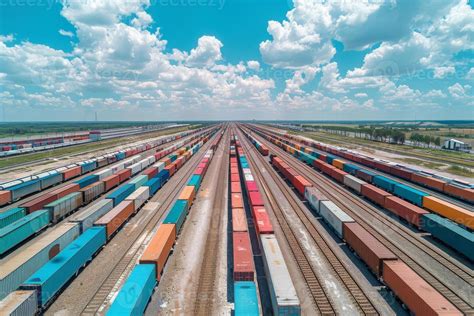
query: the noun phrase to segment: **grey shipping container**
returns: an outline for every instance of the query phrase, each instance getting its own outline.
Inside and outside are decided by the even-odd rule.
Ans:
[[[37,298],[36,291],[30,290],[19,290],[11,293],[4,299],[0,301],[0,316],[32,316],[36,314],[38,307],[38,303]]]
[[[345,175],[343,180],[344,184],[355,191],[360,194],[362,185],[367,184],[366,182],[351,175]]]
[[[74,192],[59,199],[51,203],[46,205],[44,208],[50,211],[50,216],[53,223],[56,223],[62,218],[66,215],[78,209],[82,205],[83,201],[83,196],[81,192]]]
[[[83,203],[86,204],[90,203],[92,201],[99,196],[104,193],[105,189],[105,187],[104,182],[100,181],[101,182],[96,182],[89,185],[79,190],[83,193]]]
[[[306,187],[305,190],[305,197],[311,207],[319,213],[320,206],[320,202],[328,200],[326,196],[321,192],[317,189],[313,187]]]
[[[343,238],[343,223],[354,222],[354,220],[331,201],[322,201],[320,204],[320,214],[328,224],[332,227],[339,237]]]
[[[32,242],[17,250],[2,260],[0,264],[2,268],[0,270],[0,299],[2,299],[15,289],[38,269],[79,236],[80,232],[78,223],[64,223],[34,239]]]
[[[263,235],[260,235],[264,258],[264,265],[270,290],[272,304],[275,315],[301,315],[301,310],[300,303],[294,286],[280,248],[275,235],[271,234],[267,234]]]
[[[103,199],[93,204],[82,210],[73,216],[70,220],[71,222],[75,222],[79,223],[81,231],[82,232],[89,228],[93,226],[94,222],[105,214],[113,208],[113,200],[109,199]]]

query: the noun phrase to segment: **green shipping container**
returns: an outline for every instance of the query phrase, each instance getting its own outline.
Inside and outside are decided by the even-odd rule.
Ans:
[[[199,175],[192,175],[192,176],[189,181],[187,185],[190,186],[195,186],[195,190],[196,192],[199,188],[201,183],[201,176]]]
[[[144,185],[148,180],[148,176],[146,175],[140,175],[135,178],[129,181],[128,184],[133,184],[135,186],[135,190],[139,188],[139,187]]]
[[[9,225],[26,215],[26,211],[25,208],[20,207],[16,207],[6,211],[2,213],[0,213],[0,229]]]

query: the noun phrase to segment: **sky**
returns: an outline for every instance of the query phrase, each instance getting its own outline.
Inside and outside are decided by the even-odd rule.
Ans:
[[[366,0],[101,0],[0,0],[0,117],[2,121],[94,120],[96,113],[98,120],[220,120],[257,119],[350,120],[474,120],[474,13],[472,1],[462,0]]]

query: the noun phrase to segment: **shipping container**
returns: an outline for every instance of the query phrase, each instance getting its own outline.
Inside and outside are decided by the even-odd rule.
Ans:
[[[360,169],[356,171],[356,176],[370,183],[374,182],[373,181],[373,178],[376,174],[370,171],[364,169]]]
[[[357,178],[349,174],[344,176],[344,180],[343,183],[350,188],[356,192],[360,194],[362,185],[368,184],[366,182]]]
[[[134,211],[137,212],[140,207],[148,200],[150,195],[149,192],[149,187],[145,186],[142,186],[137,189],[128,196],[125,200],[128,201],[132,201],[134,206]]]
[[[0,269],[0,300],[13,291],[32,274],[74,240],[80,233],[79,226],[75,223],[65,223],[56,226],[51,230],[38,237],[19,251],[14,252],[2,261],[2,269]]]
[[[8,210],[4,212],[0,213],[0,229],[7,226],[24,217],[27,213],[26,209],[23,207],[16,207]]]
[[[111,210],[97,220],[94,224],[96,226],[105,226],[107,235],[107,239],[110,239],[113,234],[131,217],[134,212],[134,205],[132,201],[122,201]]]
[[[233,277],[234,281],[254,281],[254,267],[252,251],[249,236],[247,232],[233,232],[233,261],[234,265],[233,270]]]
[[[302,195],[300,196],[304,196],[306,187],[308,187],[312,186],[310,182],[305,179],[304,177],[300,175],[296,175],[296,176],[291,178],[294,180],[290,180],[294,186],[297,191]]]
[[[56,223],[68,214],[75,211],[82,206],[83,202],[83,195],[79,192],[74,192],[46,205],[45,205],[44,209],[49,211],[51,220],[52,223]]]
[[[256,287],[254,281],[239,281],[234,283],[234,316],[259,316],[259,304]]]
[[[232,193],[231,196],[231,207],[234,208],[242,208],[244,207],[243,202],[242,194],[238,193]]]
[[[242,192],[240,182],[231,182],[231,193],[240,193]]]
[[[150,242],[146,248],[140,259],[140,264],[152,264],[155,266],[156,272],[155,274],[158,281],[160,281],[162,271],[170,254],[176,239],[176,226],[173,224],[161,224]]]
[[[196,192],[198,191],[201,183],[201,176],[197,175],[192,175],[187,184],[189,186],[194,186]]]
[[[116,175],[113,175],[103,178],[102,182],[104,183],[104,192],[108,192],[109,191],[113,188],[119,185],[120,181],[120,177],[118,174],[114,174]]]
[[[11,193],[11,199],[12,201],[16,201],[24,197],[33,193],[41,191],[40,181],[38,180],[29,180],[29,181],[16,185],[10,188],[9,189]]]
[[[176,225],[176,231],[177,235],[180,231],[185,220],[189,210],[189,206],[187,201],[185,200],[177,200],[174,204],[173,206],[166,217],[163,222],[165,224],[172,224]]]
[[[414,182],[430,188],[435,189],[442,192],[445,184],[445,182],[441,180],[432,177],[428,177],[423,175],[419,173],[413,173],[410,179]]]
[[[377,175],[373,177],[373,183],[377,186],[389,192],[393,193],[396,185],[399,183],[388,178],[378,175]]]
[[[132,316],[137,315],[143,315],[154,290],[156,283],[156,270],[154,264],[138,264],[133,269],[122,287],[115,298],[106,314],[108,316],[121,316],[128,315]]]
[[[36,292],[31,290],[19,290],[11,293],[4,299],[0,301],[0,315],[5,316],[33,316],[37,314],[38,305]]]
[[[120,184],[121,183],[125,181],[131,177],[131,170],[129,169],[124,169],[117,172],[117,174],[119,177]]]
[[[333,159],[332,164],[332,165],[341,170],[345,169],[344,168],[344,163],[345,165],[344,161],[337,159]]]
[[[91,227],[92,227],[96,220],[97,220],[113,208],[113,201],[110,199],[103,199],[91,205],[82,210],[76,214],[72,216],[72,218],[68,221],[73,222],[77,222],[80,226],[81,233]]]
[[[83,202],[84,204],[88,204],[95,199],[105,192],[105,186],[103,181],[99,181],[89,185],[81,189],[80,190],[83,196]]]
[[[382,276],[383,262],[385,260],[397,260],[397,257],[387,248],[373,236],[357,223],[353,222],[351,223],[345,223],[343,227],[343,237],[347,243],[367,265],[374,274],[379,277]]]
[[[128,184],[133,184],[135,188],[135,190],[144,185],[148,180],[148,176],[144,175],[139,175],[137,176],[128,182]]]
[[[343,224],[348,223],[355,222],[352,218],[331,201],[320,201],[320,213],[324,220],[327,222],[340,238],[343,238]]]
[[[79,191],[80,187],[77,183],[71,183],[50,192],[48,193],[51,195],[56,196],[57,199],[59,199],[72,193]]]
[[[353,175],[356,175],[358,170],[362,169],[361,168],[355,165],[351,164],[345,163],[343,169],[344,171]]]
[[[385,207],[385,199],[386,197],[391,196],[391,194],[370,184],[366,184],[361,186],[361,194],[366,197],[370,200],[379,205],[383,207]]]
[[[442,216],[452,220],[471,229],[474,229],[474,212],[465,209],[458,206],[442,200],[438,198],[431,196],[423,196],[423,207],[429,210]]]
[[[245,210],[241,208],[236,208],[238,209],[232,209],[232,223],[233,231],[236,232],[246,232],[247,230],[247,220],[245,212]]]
[[[29,214],[6,226],[0,229],[0,255],[2,255],[16,246],[25,240],[31,237],[44,228],[49,225],[50,219],[48,210],[40,210],[33,213]]]
[[[462,315],[452,304],[414,271],[401,261],[388,260],[384,261],[383,270],[383,280],[387,285],[399,298],[408,308],[414,315]]]
[[[276,238],[272,233],[267,235],[261,235],[260,237],[263,253],[265,273],[267,277],[272,303],[273,311],[274,315],[301,315],[301,310],[300,303],[286,264],[282,253]]]
[[[74,277],[81,267],[85,265],[93,256],[106,242],[105,228],[101,227],[92,227],[87,230],[57,255],[49,261],[32,275],[22,284],[21,289],[32,290],[36,290],[38,299],[39,306],[43,307],[47,306],[50,301],[63,287],[70,279]]]
[[[314,187],[306,187],[305,192],[305,198],[313,209],[319,213],[320,207],[320,202],[323,201],[327,201],[328,199],[324,194]]]
[[[54,173],[52,174],[48,174],[41,177],[39,176],[41,188],[43,190],[57,184],[62,182],[63,181],[63,177],[61,173]]]
[[[108,168],[105,169],[97,172],[94,174],[97,175],[99,178],[99,180],[102,180],[106,178],[111,176],[113,174],[112,169]]]
[[[448,194],[462,199],[467,201],[474,202],[474,190],[473,188],[469,189],[465,188],[462,188],[456,185],[450,183],[446,183],[444,186],[443,191],[444,192]]]
[[[435,214],[426,214],[422,216],[421,223],[421,229],[427,232],[431,233],[431,235],[457,251],[474,262],[474,234],[459,226],[447,219],[441,217]]]
[[[195,196],[195,187],[193,186],[185,186],[181,192],[178,198],[178,200],[186,200],[188,203],[189,207],[191,206],[194,200]]]
[[[149,188],[150,197],[151,196],[153,196],[161,187],[161,180],[158,176],[147,181],[144,185],[144,186]]]
[[[52,202],[57,199],[57,195],[49,194],[50,193],[46,193],[43,195],[35,198],[29,201],[22,204],[21,205],[22,209],[23,208],[29,213],[42,209],[45,205]]]
[[[422,215],[429,213],[421,208],[397,197],[393,196],[387,196],[385,199],[385,208],[393,213],[409,222],[417,227],[420,227],[420,222]]]
[[[0,206],[10,203],[12,201],[11,196],[11,192],[6,190],[2,190],[1,192],[0,190]]]
[[[264,203],[261,195],[259,191],[254,191],[252,192],[248,192],[250,205],[251,207],[262,206],[264,205]]]
[[[74,166],[72,167],[67,169],[61,172],[63,176],[63,181],[65,181],[76,177],[80,175],[81,175],[81,166]]]
[[[255,224],[255,227],[257,234],[271,234],[275,231],[273,231],[273,227],[271,221],[267,212],[263,206],[252,207],[252,212]]]
[[[111,193],[106,196],[107,199],[109,199],[113,200],[114,206],[118,205],[121,202],[128,196],[133,192],[135,191],[135,187],[134,184],[125,184],[120,187]]]
[[[257,185],[255,181],[247,181],[245,182],[248,193],[249,192],[259,191]]]
[[[398,183],[394,186],[394,190],[393,193],[398,196],[419,206],[423,206],[423,197],[427,196],[428,194],[422,191],[413,188],[403,184]]]
[[[90,175],[88,176],[87,176],[75,181],[75,183],[79,184],[79,187],[82,188],[86,187],[87,186],[98,181],[99,179],[100,178],[96,175]]]

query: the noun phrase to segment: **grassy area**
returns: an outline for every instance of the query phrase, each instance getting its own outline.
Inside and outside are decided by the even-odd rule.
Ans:
[[[474,177],[474,172],[466,168],[460,166],[454,165],[452,167],[451,165],[448,169],[444,170],[455,175],[467,177]]]
[[[438,169],[440,170],[447,165],[443,164],[442,164],[429,161],[425,161],[417,159],[411,158],[402,158],[398,159],[410,164],[417,165],[433,169]]]
[[[85,152],[97,150],[102,150],[150,138],[158,137],[163,135],[175,133],[200,127],[196,125],[175,128],[154,132],[132,136],[129,136],[113,139],[73,146],[46,151],[30,154],[15,156],[8,158],[0,158],[0,168],[4,168],[50,158],[57,158],[63,156],[78,154]]]

